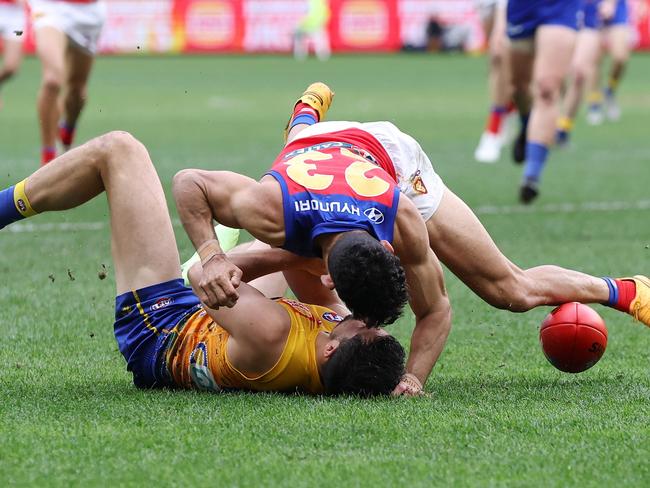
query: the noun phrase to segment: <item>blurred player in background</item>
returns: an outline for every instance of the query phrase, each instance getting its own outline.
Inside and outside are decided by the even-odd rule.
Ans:
[[[506,8],[507,0],[478,0],[476,3],[486,37],[488,41],[489,57],[489,71],[488,82],[491,106],[485,129],[474,154],[476,161],[486,163],[493,163],[499,160],[502,146],[508,143],[506,121],[509,115],[515,111],[512,102],[512,88],[510,75],[508,39],[506,33]]]
[[[565,95],[564,114],[558,121],[557,142],[560,146],[567,144],[585,91],[588,90],[588,103],[587,122],[591,125],[600,125],[604,119],[603,108],[603,97],[605,102],[605,114],[609,120],[615,121],[620,118],[620,109],[615,97],[616,92],[629,58],[630,36],[627,4],[625,0],[584,0],[584,8],[583,25],[578,37],[578,42],[573,62],[573,79]],[[600,88],[600,66],[603,50],[608,51],[612,58],[609,81],[603,93]]]
[[[0,33],[3,43],[3,62],[0,68],[0,90],[5,82],[14,76],[19,69],[23,54],[23,35],[25,28],[25,12],[22,0],[0,0]],[[2,99],[0,94],[0,110],[2,107]]]
[[[507,10],[507,30],[511,43],[511,67],[515,101],[522,117],[522,129],[512,155],[517,163],[526,161],[519,194],[520,201],[525,204],[531,203],[538,195],[541,175],[547,160],[549,150],[555,139],[555,129],[559,114],[558,109],[561,87],[570,69],[576,40],[581,0],[509,0]]]
[[[310,275],[297,256],[279,249],[273,250],[275,271],[286,269],[303,274],[295,277],[302,285],[294,290],[299,294],[310,286],[305,273],[317,284],[324,307],[283,299],[271,300],[247,283],[238,283],[240,299],[233,308],[210,309],[204,306],[192,291],[183,285],[177,247],[164,193],[155,169],[144,146],[126,133],[113,131],[68,152],[19,183],[0,192],[0,229],[16,220],[43,212],[74,208],[106,192],[110,209],[111,245],[117,290],[114,331],[120,351],[126,360],[135,385],[141,388],[163,387],[198,388],[219,392],[223,387],[259,391],[299,391],[311,394],[355,394],[365,396],[391,393],[400,380],[404,369],[404,351],[400,343],[381,328],[368,329],[360,320],[354,320],[333,292],[323,292],[318,276]],[[277,276],[256,284],[272,295],[282,294],[287,284]],[[250,266],[246,266],[247,254],[229,256],[252,273],[259,272],[259,254]],[[192,276],[202,266],[198,263],[190,272],[190,281],[196,283]],[[203,264],[216,257],[202,254]]]
[[[73,142],[76,128],[79,117],[87,98],[87,86],[99,37],[105,18],[105,4],[98,0],[29,0],[35,35],[37,53],[42,65],[42,80],[38,96],[37,105],[41,135],[41,164],[45,164],[56,157],[56,143],[59,138],[64,150],[69,149]]]
[[[308,55],[310,45],[313,46],[314,51],[318,59],[322,61],[328,60],[331,54],[330,40],[327,27],[330,16],[329,0],[308,0],[308,13],[300,22],[294,34],[294,59],[301,61],[306,59]]]

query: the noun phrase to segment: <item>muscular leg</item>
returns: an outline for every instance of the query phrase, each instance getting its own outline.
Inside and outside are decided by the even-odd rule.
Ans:
[[[607,87],[605,91],[607,103],[607,114],[610,120],[618,120],[620,117],[620,109],[615,100],[615,94],[624,73],[629,57],[629,30],[627,25],[614,25],[606,30],[605,34],[607,38],[607,46],[612,59],[609,78]]]
[[[506,13],[504,8],[497,8],[494,18],[493,28],[490,35],[490,70],[489,81],[490,97],[493,105],[501,106],[505,107],[511,101],[512,95],[512,88],[510,72],[509,51],[509,43],[506,34]]]
[[[512,98],[512,92],[510,78],[508,47],[508,40],[506,36],[506,13],[504,8],[495,7],[493,15],[486,18],[484,22],[484,28],[489,37],[489,66],[488,83],[490,98],[490,110],[484,131],[474,154],[476,160],[480,162],[493,163],[499,159],[503,142],[502,137],[502,125]]]
[[[535,43],[536,56],[533,71],[533,104],[527,133],[525,165],[520,192],[520,202],[528,204],[538,195],[538,186],[547,158],[549,148],[554,141],[556,122],[558,118],[558,105],[562,84],[569,70],[577,34],[574,30],[563,26],[553,25],[543,25],[537,29]]]
[[[45,154],[46,149],[53,153],[56,142],[57,130],[60,113],[59,96],[64,83],[65,61],[65,52],[68,40],[64,33],[52,27],[47,26],[36,30],[36,45],[37,53],[42,65],[42,79],[37,100],[37,107],[40,126],[42,147],[44,151],[43,158],[44,163],[49,162]]]
[[[457,276],[480,297],[493,306],[515,312],[524,312],[541,305],[556,305],[567,302],[574,301],[585,303],[606,303],[609,297],[608,287],[604,280],[578,272],[548,265],[536,267],[524,270],[518,267],[502,254],[478,219],[463,201],[447,189],[437,211],[426,223],[432,249],[442,262]]]
[[[4,38],[4,58],[2,67],[0,69],[0,89],[3,84],[17,73],[22,59],[22,42],[11,41]],[[2,100],[0,97],[0,110],[2,107]]]
[[[67,133],[71,136],[73,132],[82,109],[87,99],[87,85],[93,62],[93,57],[89,54],[69,44],[66,53],[66,89],[63,101],[63,126]],[[63,141],[64,145],[69,146],[72,141],[71,137]]]
[[[600,54],[600,33],[593,29],[583,29],[578,35],[576,47],[572,63],[573,78],[567,90],[564,100],[563,115],[558,124],[558,136],[564,132],[568,138],[568,134],[572,129],[574,120],[581,104],[588,81],[593,79],[597,68]]]
[[[513,160],[518,164],[523,163],[525,156],[526,135],[529,117],[532,101],[532,97],[530,89],[533,67],[534,57],[534,52],[532,40],[510,41],[510,70],[513,93],[512,97],[520,116],[521,124],[520,131],[513,147]]]
[[[111,242],[118,295],[129,291],[180,277],[179,257],[165,198],[159,179],[145,147],[126,132],[111,132],[66,153],[40,169],[27,179],[25,192],[33,209],[38,212],[66,210],[80,205],[105,191],[107,195],[111,218]]]
[[[12,41],[4,39],[4,58],[2,68],[0,68],[0,85],[7,80],[16,74],[20,66],[22,58],[22,42]]]
[[[511,43],[510,50],[510,58],[509,62],[511,79],[513,91],[513,100],[520,114],[529,114],[532,103],[532,96],[530,88],[532,77],[534,58],[534,51],[532,49],[527,49],[519,42]]]
[[[554,131],[557,118],[557,105],[562,84],[570,68],[577,33],[571,29],[561,26],[548,25],[540,27],[537,32],[536,43],[536,54],[533,72],[533,103],[528,133],[528,139],[542,144],[549,145],[553,142]]]

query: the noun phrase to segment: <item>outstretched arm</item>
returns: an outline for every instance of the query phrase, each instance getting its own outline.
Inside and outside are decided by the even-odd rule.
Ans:
[[[430,248],[425,225],[412,203],[404,197],[400,202],[400,214],[396,239],[396,249],[404,267],[410,295],[410,304],[416,319],[415,329],[412,334],[410,351],[406,366],[407,374],[414,375],[420,383],[424,384],[444,348],[451,326],[451,310],[444,284],[442,268],[436,256]],[[395,393],[400,394],[407,389],[408,385],[400,383]]]

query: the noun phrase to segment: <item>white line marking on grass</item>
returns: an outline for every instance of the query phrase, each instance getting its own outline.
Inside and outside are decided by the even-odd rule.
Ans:
[[[611,212],[633,210],[645,210],[650,209],[650,200],[641,200],[637,201],[588,202],[580,203],[566,203],[524,206],[523,205],[509,206],[481,206],[474,209],[475,213],[479,215],[492,215],[525,214],[554,213],[559,214],[563,213],[586,212]]]
[[[9,232],[18,233],[51,232],[80,231],[95,231],[107,227],[108,222],[96,222],[44,223],[19,222],[8,226],[5,230]]]
[[[638,201],[627,201],[567,203],[525,206],[520,205],[506,206],[479,206],[473,210],[478,215],[538,214],[588,212],[613,212],[633,210],[650,210],[650,200],[640,200]],[[78,222],[44,223],[18,222],[7,227],[4,231],[16,233],[55,232],[78,231],[95,231],[100,230],[108,226],[108,221],[97,221],[95,222]],[[180,221],[173,219],[173,226],[180,226]]]

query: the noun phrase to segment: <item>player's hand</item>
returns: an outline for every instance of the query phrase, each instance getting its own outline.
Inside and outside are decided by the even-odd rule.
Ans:
[[[611,20],[615,13],[616,6],[615,2],[607,1],[602,1],[599,5],[599,15],[602,20],[607,21]]]
[[[232,307],[235,305],[239,297],[236,289],[240,284],[242,275],[242,271],[236,266],[224,257],[218,258],[215,257],[204,264],[201,278],[198,285],[197,294],[199,299],[210,308],[216,309],[221,306]]]
[[[399,384],[395,388],[392,393],[392,396],[420,396],[424,395],[422,384],[416,376],[410,373],[403,374],[403,376]]]

